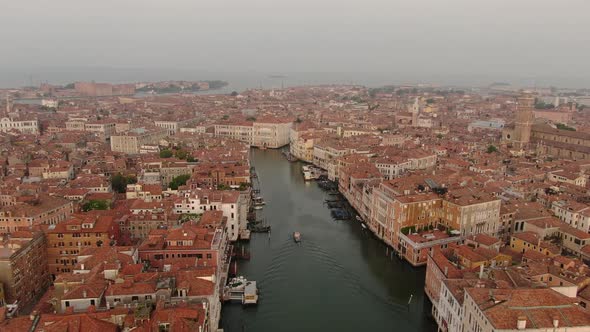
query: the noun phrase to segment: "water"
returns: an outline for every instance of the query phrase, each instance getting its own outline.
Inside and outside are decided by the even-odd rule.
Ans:
[[[288,163],[278,150],[263,150],[253,149],[251,157],[260,180],[261,192],[267,203],[262,213],[272,227],[271,239],[267,234],[254,234],[249,245],[253,260],[238,264],[239,274],[258,282],[261,294],[258,306],[244,308],[239,304],[225,304],[222,313],[222,324],[225,332],[308,331],[431,331],[435,329],[427,315],[431,310],[423,291],[425,270],[413,268],[395,257],[377,240],[356,221],[335,221],[331,219],[329,209],[324,205],[325,193],[314,183],[305,183],[301,173],[301,163]],[[302,241],[300,245],[293,242],[292,235],[294,231],[302,232]],[[413,293],[411,305],[406,304]]]

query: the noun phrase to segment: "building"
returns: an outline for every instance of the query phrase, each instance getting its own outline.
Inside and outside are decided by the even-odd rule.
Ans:
[[[17,131],[26,134],[38,135],[40,133],[40,129],[39,124],[37,119],[23,119],[7,117],[2,117],[0,120],[0,132],[4,132],[4,133],[12,131]]]
[[[538,153],[544,156],[551,156],[557,158],[580,160],[586,160],[590,159],[590,133],[582,131],[576,131],[554,128],[547,124],[535,124],[532,128],[532,140],[536,145]]]
[[[590,315],[582,308],[576,304],[576,299],[565,296],[552,289],[547,288],[529,289],[494,289],[482,287],[465,288],[465,297],[463,303],[463,331],[479,331],[483,332],[508,331],[552,331],[556,332],[577,331],[590,331]]]
[[[38,299],[45,291],[49,285],[50,280],[47,268],[48,258],[45,238],[42,232],[36,231],[17,231],[12,233],[11,237],[0,243],[0,281],[4,287],[5,303],[11,304],[17,302],[20,308],[29,306],[35,303]]]
[[[227,218],[225,222],[227,235],[230,241],[237,241],[240,229],[244,229],[247,222],[247,216],[245,207],[247,207],[249,203],[240,192],[232,190],[206,190],[196,189],[182,197],[177,199],[174,203],[174,212],[178,214],[194,214],[199,215],[209,211],[222,211],[223,216]]]
[[[27,228],[36,225],[53,225],[65,221],[73,211],[73,203],[69,200],[53,196],[41,195],[37,195],[28,201],[11,206],[3,207],[0,210],[0,234],[8,234],[20,228]]]
[[[279,148],[289,144],[290,130],[292,126],[292,121],[283,119],[273,118],[267,118],[265,119],[260,119],[253,123],[252,134],[252,146],[263,148]]]
[[[534,114],[533,110],[535,101],[533,96],[528,94],[522,94],[517,101],[517,110],[513,126],[507,126],[503,131],[503,138],[512,145],[515,149],[522,150],[531,142],[531,131],[534,120]]]
[[[115,244],[119,237],[119,225],[114,221],[113,217],[104,215],[100,216],[84,215],[80,215],[75,218],[59,224],[49,226],[44,228],[47,239],[47,254],[49,273],[54,277],[61,273],[71,272],[73,267],[77,264],[77,257],[85,248],[98,248]]]
[[[147,145],[158,145],[161,139],[167,136],[167,131],[162,129],[149,131],[143,128],[136,128],[124,134],[111,136],[111,151],[115,152],[119,152],[127,154],[139,154],[142,146]]]
[[[84,96],[95,97],[113,96],[124,95],[131,95],[135,94],[135,84],[123,84],[115,85],[107,83],[83,82],[76,82],[74,85],[75,91]]]
[[[238,140],[247,143],[249,146],[253,144],[253,123],[248,121],[234,121],[230,122],[225,122],[214,125],[214,132],[216,137],[224,137]]]

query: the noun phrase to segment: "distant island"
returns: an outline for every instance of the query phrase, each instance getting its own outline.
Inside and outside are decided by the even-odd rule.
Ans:
[[[55,85],[47,83],[41,83],[39,87],[29,87],[23,88],[16,92],[12,93],[13,98],[20,99],[62,98],[99,97],[126,96],[134,95],[137,93],[162,94],[171,93],[192,93],[200,91],[216,90],[227,86],[229,82],[218,80],[206,80],[202,81],[174,81],[144,82],[120,84],[89,82],[75,82],[64,85]]]
[[[228,85],[227,82],[219,80],[211,80],[209,81],[169,81],[150,83],[138,83],[136,87],[136,92],[144,92],[160,94],[171,93],[196,92],[201,91],[220,89]]]

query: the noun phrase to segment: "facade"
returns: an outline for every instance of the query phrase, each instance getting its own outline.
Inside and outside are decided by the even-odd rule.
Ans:
[[[61,273],[70,272],[77,263],[77,257],[85,248],[98,248],[116,243],[119,236],[119,226],[111,216],[89,216],[78,219],[74,219],[55,225],[51,225],[44,229],[47,239],[47,255],[49,272],[54,277]]]
[[[47,268],[48,258],[45,238],[42,232],[20,231],[12,233],[12,237],[0,243],[0,282],[4,287],[4,293],[5,299],[4,303],[11,304],[17,301],[20,307],[27,306],[34,303],[45,291],[49,285],[50,281]]]
[[[138,129],[134,131],[130,131],[123,135],[115,135],[111,136],[111,150],[114,152],[119,152],[127,154],[139,154],[142,146],[147,145],[158,145],[160,140],[166,137],[167,131],[163,130],[147,131],[143,129]]]
[[[0,132],[9,132],[15,130],[20,132],[24,134],[29,134],[38,135],[40,131],[39,123],[37,119],[31,119],[27,120],[13,119],[8,117],[0,118]]]
[[[247,215],[244,208],[248,203],[240,192],[223,190],[222,191],[197,189],[181,198],[177,199],[174,204],[174,212],[178,214],[195,214],[199,215],[209,211],[221,211],[226,219],[227,235],[230,241],[237,241],[240,229],[243,229],[247,222]]]
[[[102,140],[106,140],[110,139],[110,137],[116,133],[116,123],[112,121],[92,121],[84,123],[84,130],[92,133]]]
[[[27,228],[36,225],[54,225],[65,221],[73,211],[73,203],[67,199],[51,196],[41,195],[26,203],[20,203],[13,206],[3,207],[0,211],[0,234],[8,234],[20,228]]]
[[[253,126],[252,122],[245,122],[236,122],[217,124],[214,125],[214,132],[216,137],[223,137],[235,139],[251,145],[253,144]]]
[[[253,134],[252,145],[256,147],[265,148],[279,148],[289,144],[289,140],[290,130],[292,126],[292,121],[273,119],[271,120],[262,120],[253,123]]]
[[[531,131],[534,120],[534,97],[525,94],[519,97],[517,101],[517,111],[514,124],[514,130],[511,132],[505,132],[505,138],[511,142],[516,149],[523,149],[531,142]]]

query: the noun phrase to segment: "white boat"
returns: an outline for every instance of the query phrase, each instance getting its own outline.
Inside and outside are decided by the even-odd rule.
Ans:
[[[260,196],[253,198],[253,200],[252,200],[254,205],[264,205],[266,204],[262,197]]]
[[[361,223],[361,225],[363,229],[367,229],[367,227],[365,223]]]
[[[253,208],[255,210],[260,210],[264,207],[261,205],[254,205]]]
[[[314,179],[313,175],[311,171],[305,171],[303,172],[304,180],[306,181],[310,181]]]
[[[301,240],[301,233],[299,232],[294,232],[293,234],[293,238],[296,243],[299,243]]]

